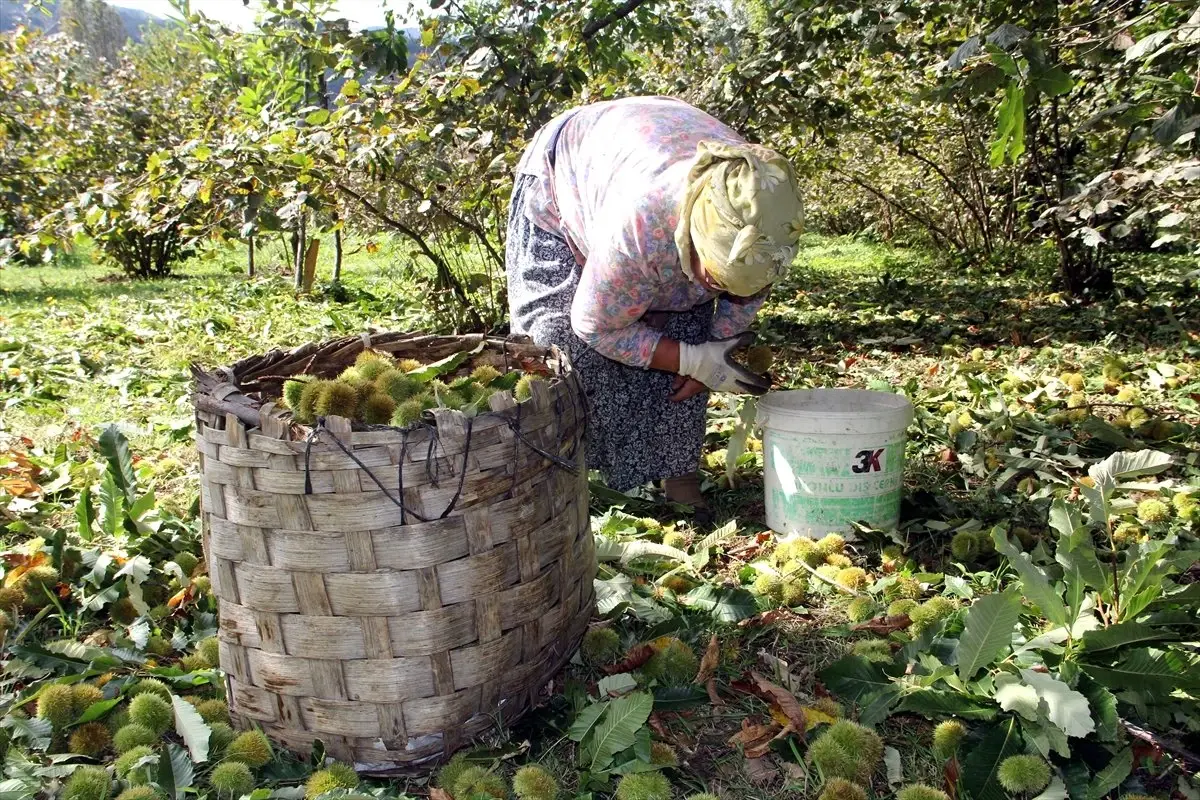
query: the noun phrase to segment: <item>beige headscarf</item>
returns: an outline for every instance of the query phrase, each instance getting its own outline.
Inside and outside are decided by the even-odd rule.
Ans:
[[[802,226],[802,206],[793,169],[778,153],[757,145],[735,145],[702,140],[688,176],[675,237],[684,272],[694,280],[691,253],[694,246],[702,266],[714,282],[734,296],[751,296],[782,277],[791,265]]]

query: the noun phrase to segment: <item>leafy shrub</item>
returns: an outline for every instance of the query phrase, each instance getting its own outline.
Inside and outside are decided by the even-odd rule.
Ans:
[[[41,691],[38,698],[37,707],[37,716],[51,724],[56,729],[65,727],[76,720],[76,712],[72,687],[60,684],[52,684]]]
[[[149,781],[149,768],[136,768],[137,763],[155,753],[149,745],[139,745],[129,749],[120,755],[114,763],[114,768],[118,777],[132,785],[140,785]]]
[[[211,723],[228,723],[230,720],[229,708],[225,701],[217,699],[209,699],[198,703],[196,707],[197,711],[205,722]]]
[[[152,730],[143,725],[132,722],[118,729],[113,739],[113,746],[117,753],[122,754],[136,747],[154,745],[158,740],[160,736]]]
[[[599,666],[610,663],[620,655],[621,649],[620,638],[616,631],[606,627],[588,629],[583,639],[580,654],[585,663],[591,666]]]
[[[142,785],[128,788],[118,795],[117,800],[163,800],[165,796],[161,790],[154,786],[148,785]]]
[[[945,792],[925,784],[918,783],[906,786],[897,792],[897,800],[948,800],[948,796]]]
[[[105,751],[112,742],[112,734],[103,723],[92,722],[81,726],[72,732],[68,747],[70,753],[92,757],[96,757]]]
[[[950,759],[957,751],[960,744],[966,735],[966,727],[958,720],[947,720],[938,724],[934,729],[932,742],[934,755],[942,759]]]
[[[643,672],[647,678],[654,679],[665,685],[672,686],[679,686],[688,684],[696,675],[699,665],[696,655],[687,644],[674,637],[663,637],[650,643],[654,653],[643,667]]]
[[[151,693],[156,695],[170,703],[171,694],[170,690],[165,683],[158,679],[154,678],[144,678],[135,683],[128,693],[131,698],[144,693]]]
[[[881,760],[883,752],[883,744],[878,734],[856,723],[846,720],[839,720],[824,730],[813,742],[809,750],[809,759],[817,765],[825,779],[840,778],[864,784],[868,783]]]

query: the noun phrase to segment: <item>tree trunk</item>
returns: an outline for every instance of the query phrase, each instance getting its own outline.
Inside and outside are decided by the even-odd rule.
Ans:
[[[304,279],[304,259],[306,236],[306,214],[302,214],[297,222],[298,228],[293,237],[293,245],[294,249],[293,256],[294,288],[298,291],[302,291]]]
[[[314,237],[310,242],[303,260],[303,273],[301,287],[301,291],[305,293],[311,292],[315,280],[316,266],[320,244],[320,239]]]
[[[332,282],[337,283],[341,281],[341,276],[343,257],[343,250],[342,231],[339,229],[334,231],[334,261]]]
[[[1073,295],[1083,299],[1094,300],[1110,296],[1115,286],[1114,273],[1110,267],[1102,263],[1098,253],[1094,249],[1086,252],[1056,232],[1059,241],[1060,265],[1060,276],[1066,289]]]

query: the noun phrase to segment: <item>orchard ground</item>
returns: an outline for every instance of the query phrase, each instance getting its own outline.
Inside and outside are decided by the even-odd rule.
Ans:
[[[672,745],[682,766],[666,770],[678,794],[719,789],[724,797],[815,796],[824,775],[806,757],[805,737],[784,734],[754,759],[730,739],[747,725],[769,726],[783,711],[747,688],[754,670],[813,709],[826,692],[821,673],[864,639],[887,636],[898,647],[906,643],[904,630],[857,631],[847,620],[847,596],[855,591],[878,600],[881,616],[898,575],[920,577],[923,597],[945,596],[962,608],[1012,579],[1005,562],[985,543],[950,553],[951,539],[1003,526],[1032,553],[1052,551],[1051,501],[1080,496],[1079,478],[1113,451],[1157,450],[1172,456],[1171,466],[1125,485],[1112,500],[1112,515],[1124,519],[1157,490],[1169,500],[1198,486],[1200,406],[1200,302],[1192,259],[1132,256],[1119,267],[1117,293],[1103,302],[1085,305],[1052,290],[1052,274],[1034,254],[1029,266],[1004,272],[946,266],[919,252],[854,240],[806,238],[792,275],[775,290],[759,321],[760,340],[774,347],[778,387],[841,386],[903,391],[918,409],[910,434],[902,527],[895,537],[868,532],[838,555],[867,570],[867,584],[835,588],[812,575],[802,599],[783,612],[755,576],[775,556],[763,524],[761,447],[752,439],[731,470],[725,460],[737,408],[727,397],[713,399],[704,468],[722,534],[714,539],[648,492],[619,497],[599,490],[593,499],[597,533],[614,555],[638,540],[670,541],[700,565],[686,570],[669,558],[604,560],[600,578],[615,587],[619,572],[631,578],[627,593],[605,610],[625,649],[666,634],[684,640],[699,658],[716,636],[715,691],[723,706],[705,700],[663,706],[646,722],[657,740]],[[195,549],[196,460],[191,438],[189,364],[222,365],[254,353],[362,331],[436,329],[418,289],[425,280],[398,246],[384,240],[347,258],[343,284],[298,297],[291,290],[280,250],[260,252],[258,278],[245,279],[242,252],[218,251],[190,261],[171,280],[123,281],[81,255],[74,264],[0,271],[0,512],[11,567],[31,541],[75,540],[80,490],[105,468],[93,445],[104,427],[115,423],[130,441],[138,479],[163,515],[179,522],[177,543]],[[530,719],[490,740],[478,760],[501,771],[536,759],[573,791],[582,779],[576,745],[565,735],[583,700],[575,684],[594,687],[601,663],[570,667],[567,690]],[[878,720],[877,730],[899,757],[873,775],[873,794],[889,794],[892,779],[943,786],[947,762],[930,751],[936,710],[900,708]],[[90,607],[69,587],[56,609],[20,631],[24,646],[70,638],[95,644],[124,636],[102,600]],[[1121,781],[1121,792],[1167,793],[1178,777],[1166,762],[1150,763],[1143,754]],[[66,670],[46,656],[7,653],[32,673],[6,679],[9,702]],[[197,601],[194,618],[170,623],[185,634],[163,663],[183,657],[211,627],[210,609]],[[738,611],[738,596],[724,595],[728,607],[698,614],[693,588],[755,589],[755,607]],[[303,782],[309,767],[282,759],[256,776],[262,785],[287,786]],[[1200,726],[1189,692],[1184,689],[1170,735],[1185,742]],[[1178,512],[1168,536],[1192,542],[1192,521]],[[387,795],[428,790],[416,780],[387,786]],[[848,717],[856,714],[854,698],[832,690]],[[102,525],[83,550],[109,547]]]

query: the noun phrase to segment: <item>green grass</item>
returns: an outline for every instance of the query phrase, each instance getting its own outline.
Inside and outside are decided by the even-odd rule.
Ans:
[[[127,280],[109,268],[81,259],[74,265],[12,268],[0,272],[0,316],[5,319],[7,352],[0,353],[0,389],[8,401],[0,412],[0,429],[23,435],[49,446],[76,428],[120,423],[138,449],[191,459],[187,426],[191,417],[188,396],[191,364],[212,368],[275,348],[288,348],[367,330],[414,330],[430,327],[428,291],[418,288],[428,277],[396,243],[384,238],[373,254],[362,243],[350,244],[340,289],[323,282],[333,269],[328,251],[319,265],[316,292],[297,297],[280,245],[261,248],[258,274],[252,281],[244,278],[244,252],[216,249],[183,264],[174,277],[157,281]]]
[[[802,271],[860,276],[865,275],[877,275],[889,270],[919,267],[931,263],[931,257],[919,251],[896,249],[868,241],[845,237],[832,238],[813,234],[806,234],[800,239],[795,266]]]

